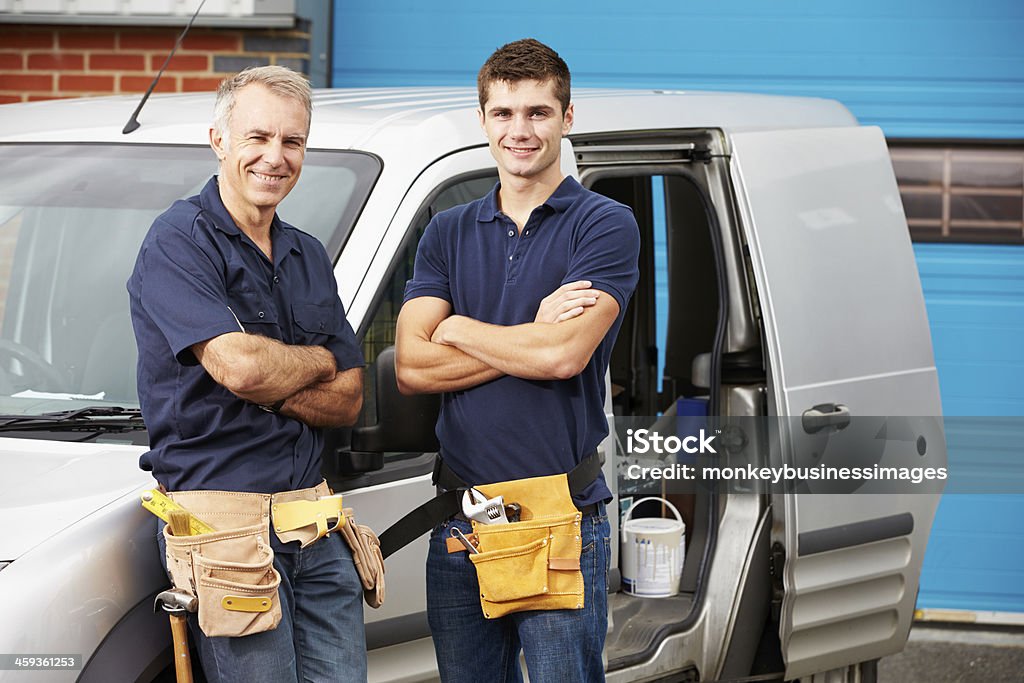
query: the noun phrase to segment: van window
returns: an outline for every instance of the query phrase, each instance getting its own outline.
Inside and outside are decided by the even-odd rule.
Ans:
[[[437,213],[474,200],[487,194],[498,180],[495,170],[454,178],[450,183],[437,188],[420,209],[407,234],[405,244],[397,252],[390,275],[377,295],[377,301],[363,337],[363,350],[367,365],[364,380],[364,408],[358,426],[376,425],[378,419],[376,412],[376,360],[381,351],[395,344],[395,327],[403,299],[406,282],[412,278],[416,251],[419,240],[430,221]]]
[[[137,357],[125,286],[141,243],[153,220],[176,200],[197,194],[217,168],[213,153],[206,147],[92,144],[66,145],[0,144],[0,164],[5,170],[5,181],[0,187],[0,414],[35,414],[101,404],[138,408],[135,371]],[[302,179],[280,208],[281,218],[315,235],[326,244],[341,246],[376,177],[380,162],[366,154],[308,151]]]

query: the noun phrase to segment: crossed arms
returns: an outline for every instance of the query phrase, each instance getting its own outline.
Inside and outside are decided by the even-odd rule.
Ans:
[[[580,373],[616,318],[620,307],[613,297],[591,287],[587,280],[566,284],[541,301],[534,322],[511,326],[491,325],[464,316],[452,315],[450,303],[435,297],[419,297],[403,305],[396,328],[396,366],[399,389],[405,394],[459,391],[508,374],[526,379],[566,379]],[[213,379],[240,398],[264,406],[284,401],[279,412],[316,428],[353,425],[362,407],[362,371],[360,367],[338,372],[334,356],[325,347],[288,345],[269,337],[232,331],[192,346],[193,353]]]
[[[421,297],[409,300],[401,309],[396,327],[396,370],[399,389],[404,394],[450,392],[470,388],[505,375],[537,380],[567,379],[581,373],[618,314],[619,306],[614,297],[592,288],[589,281],[578,281],[561,286],[542,301],[534,322],[509,326],[487,324],[465,316],[453,315],[451,305],[445,300],[434,297]]]
[[[230,332],[191,346],[193,353],[213,379],[240,398],[261,405],[271,405],[283,400],[280,413],[314,427],[335,427],[353,425],[362,407],[362,368],[353,368],[338,372],[333,354],[324,347],[289,345],[268,337],[240,332]]]

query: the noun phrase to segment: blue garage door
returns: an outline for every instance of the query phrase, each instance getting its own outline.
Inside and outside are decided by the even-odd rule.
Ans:
[[[945,415],[994,417],[986,429],[985,420],[948,420],[949,460],[998,462],[1008,458],[1019,461],[1024,434],[1005,435],[1007,421],[999,416],[1024,416],[1024,357],[1021,342],[1024,337],[1024,246],[1000,246],[957,244],[916,244],[915,249],[930,322]],[[946,494],[940,505],[927,551],[918,603],[920,607],[1024,612],[1024,495],[969,494]],[[973,437],[980,427],[990,435],[1004,433],[1004,439],[978,441]]]
[[[529,35],[553,45],[570,64],[575,86],[732,90],[826,97],[841,100],[865,124],[880,125],[890,139],[1024,140],[1024,1],[1002,0],[974,3],[949,0],[778,1],[746,0],[706,3],[653,0],[641,2],[523,0],[511,6],[457,0],[441,3],[383,0],[374,3],[336,0],[331,83],[335,86],[472,85],[481,62],[499,45]],[[916,246],[931,324],[946,415],[1024,415],[1024,369],[1015,350],[1023,336],[1024,247],[937,244]],[[1023,612],[1024,496],[946,496],[939,509],[922,579],[920,606]]]
[[[1024,4],[1018,0],[990,0],[972,3],[952,0],[817,0],[694,2],[655,0],[633,3],[604,0],[521,0],[513,5],[455,0],[444,2],[335,0],[332,84],[337,87],[399,85],[473,85],[478,67],[497,46],[529,35],[552,45],[567,60],[577,86],[730,90],[827,97],[842,100],[862,122],[881,125],[889,137],[1024,138]]]

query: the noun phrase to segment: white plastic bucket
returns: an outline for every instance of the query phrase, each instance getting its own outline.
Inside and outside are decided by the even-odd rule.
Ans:
[[[683,565],[685,525],[677,509],[668,501],[658,497],[646,497],[632,504],[623,518],[621,526],[621,571],[623,588],[626,593],[641,597],[669,597],[677,594]],[[631,514],[637,506],[648,501],[657,501],[669,507],[676,519],[656,518],[644,518],[632,519]]]

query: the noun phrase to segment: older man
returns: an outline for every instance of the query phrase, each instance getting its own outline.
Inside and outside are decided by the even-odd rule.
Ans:
[[[174,498],[216,528],[213,534],[182,538],[165,529],[160,539],[172,578],[199,594],[200,617],[190,622],[208,681],[363,681],[367,675],[360,585],[350,552],[339,534],[282,533],[283,522],[276,518],[271,532],[268,517],[285,501],[332,502],[321,475],[322,428],[352,424],[361,407],[363,359],[339,298],[330,260],[318,240],[278,219],[276,208],[299,180],[310,126],[311,92],[305,78],[280,66],[248,69],[221,83],[209,142],[221,165],[199,195],[175,203],[155,221],[142,246],[128,287],[139,354],[139,394],[152,445],[140,462]]]

